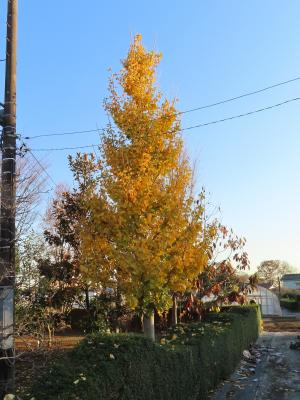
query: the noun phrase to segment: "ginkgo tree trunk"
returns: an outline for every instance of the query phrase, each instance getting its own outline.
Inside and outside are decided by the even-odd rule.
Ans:
[[[105,102],[105,108],[113,122],[103,133],[103,139],[100,147],[101,155],[97,168],[98,191],[88,199],[85,205],[89,210],[89,219],[82,222],[81,229],[82,258],[81,263],[82,271],[93,281],[101,282],[102,286],[112,287],[117,283],[125,297],[128,304],[142,315],[144,320],[144,329],[149,336],[154,338],[154,310],[161,312],[172,306],[172,293],[192,288],[194,279],[207,263],[209,249],[214,231],[213,227],[203,232],[203,220],[204,216],[203,199],[201,195],[195,202],[192,193],[192,172],[187,158],[184,152],[180,129],[180,122],[173,101],[165,100],[155,84],[156,78],[156,70],[162,55],[145,49],[141,42],[141,35],[136,35],[120,72],[112,75],[109,86],[109,96]]]

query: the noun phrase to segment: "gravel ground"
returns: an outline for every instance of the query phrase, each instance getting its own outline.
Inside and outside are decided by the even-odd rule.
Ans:
[[[291,342],[299,341],[295,332],[264,332],[258,340],[256,345],[248,352],[244,352],[244,356],[238,368],[228,381],[225,381],[217,391],[211,396],[210,400],[287,400],[300,400],[300,349],[292,351],[289,347]]]

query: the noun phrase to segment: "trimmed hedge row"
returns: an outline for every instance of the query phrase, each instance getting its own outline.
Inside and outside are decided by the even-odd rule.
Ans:
[[[284,293],[282,296],[282,298],[290,298],[295,300],[299,302],[300,302],[300,290],[296,290],[294,289],[289,292]]]
[[[141,335],[122,334],[114,335],[104,335],[96,334],[87,336],[67,357],[54,365],[49,372],[35,383],[28,398],[33,397],[37,400],[150,400],[195,400],[205,399],[208,392],[216,386],[220,380],[228,377],[235,368],[240,358],[242,351],[248,347],[250,343],[255,341],[259,333],[260,325],[260,318],[259,307],[254,306],[231,307],[225,312],[211,315],[208,322],[180,325],[169,331],[166,336],[162,338],[160,344],[153,342]]]
[[[300,309],[300,303],[296,300],[292,298],[282,298],[281,297],[280,302],[281,307],[283,307],[292,311],[296,311]]]

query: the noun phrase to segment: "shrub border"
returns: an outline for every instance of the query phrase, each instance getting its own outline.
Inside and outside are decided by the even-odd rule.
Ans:
[[[260,328],[260,313],[258,305],[230,307],[222,313],[210,315],[207,322],[180,325],[170,330],[160,343],[155,343],[141,335],[122,334],[114,335],[105,335],[95,334],[87,336],[66,358],[55,364],[47,374],[34,385],[28,398],[48,400],[148,400],[198,400],[205,399],[209,391],[213,389],[223,379],[227,378],[234,370],[240,359],[242,351],[257,339]]]

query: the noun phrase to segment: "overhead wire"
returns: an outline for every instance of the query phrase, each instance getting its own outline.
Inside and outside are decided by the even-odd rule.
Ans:
[[[245,93],[238,96],[233,97],[198,107],[182,111],[178,111],[175,115],[181,115],[201,110],[209,108],[230,102],[246,97],[270,90],[277,87],[290,83],[300,80],[300,76],[295,78],[291,79],[274,84],[254,91]],[[40,138],[45,137],[60,136],[81,134],[88,133],[99,133],[99,128],[95,129],[91,129],[74,131],[47,133],[31,136],[26,136],[22,139],[31,140]],[[212,122],[207,125],[214,123],[217,122]],[[189,129],[188,127],[183,130]],[[224,122],[221,119],[220,122]],[[248,113],[244,115],[249,115]],[[229,119],[234,119],[230,117]]]
[[[187,127],[181,129],[181,131],[185,131],[203,127],[227,121],[244,117],[265,111],[285,105],[300,100],[300,96],[295,98],[289,99],[282,102],[251,111],[244,113],[228,117],[221,119],[211,121]],[[99,145],[96,144],[89,144],[91,145],[75,146],[71,147],[51,148],[41,148],[32,149],[30,150],[40,152],[45,151],[53,151],[74,150],[78,149],[91,148]]]
[[[232,116],[217,120],[211,121],[209,122],[191,126],[181,129],[181,131],[184,131],[202,127],[219,123],[239,118],[247,116],[258,113],[278,107],[282,106],[286,104],[300,100],[300,96],[295,98],[291,99],[269,106],[258,109],[244,113]]]
[[[179,115],[188,113],[200,110],[209,108],[223,104],[237,100],[246,97],[266,91],[271,89],[277,87],[290,83],[300,80],[300,76],[292,79],[285,81],[280,82],[254,91],[245,93],[231,98],[226,99],[213,103],[190,109],[176,113]]]
[[[40,148],[32,149],[31,150],[37,152],[51,151],[55,151],[72,150],[88,148],[92,148],[98,146],[97,144],[92,144],[90,145],[77,146],[71,147],[53,148]],[[27,149],[29,150],[31,149],[30,148]]]
[[[99,134],[99,129],[91,129],[89,130],[75,131],[65,132],[53,133],[36,135],[34,136],[24,137],[24,139],[29,140],[45,137],[58,136],[70,135],[88,133],[94,133],[98,132]]]
[[[56,182],[55,181],[52,177],[48,172],[46,169],[39,160],[34,154],[32,149],[28,148],[26,148],[26,152],[27,150],[32,156],[40,167],[48,177],[55,186],[57,186]]]

